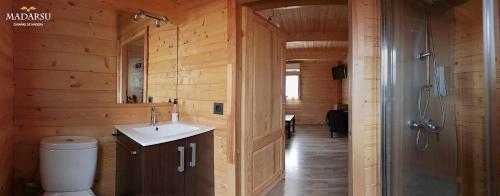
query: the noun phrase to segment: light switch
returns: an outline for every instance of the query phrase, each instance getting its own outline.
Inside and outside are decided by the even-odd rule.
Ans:
[[[214,103],[214,112],[212,113],[219,115],[223,115],[223,103]]]

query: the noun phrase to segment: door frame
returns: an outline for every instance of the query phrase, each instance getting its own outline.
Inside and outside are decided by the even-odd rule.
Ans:
[[[348,59],[349,65],[348,72],[349,85],[348,89],[349,111],[348,176],[348,195],[364,195],[368,194],[381,195],[381,184],[380,167],[381,153],[379,152],[381,148],[380,107],[375,106],[368,109],[364,107],[366,93],[364,87],[367,85],[379,85],[379,80],[366,81],[364,77],[365,71],[364,62],[366,53],[365,48],[366,41],[365,36],[367,31],[372,30],[374,37],[379,38],[381,33],[377,30],[380,25],[380,0],[348,0],[348,18],[349,52]],[[229,59],[231,71],[230,91],[231,103],[233,114],[231,119],[234,132],[234,140],[230,140],[233,136],[231,134],[228,142],[234,141],[234,150],[236,193],[238,195],[247,195],[244,190],[245,188],[243,184],[245,177],[242,168],[242,158],[244,151],[242,148],[243,133],[241,129],[241,69],[242,65],[241,54],[242,46],[240,37],[243,36],[241,30],[240,24],[241,20],[242,4],[265,0],[228,0],[228,23],[229,45],[230,55]],[[374,125],[370,133],[366,133],[364,124],[366,120],[364,116],[366,112],[373,112],[371,118],[376,120],[378,124]],[[379,98],[378,105],[380,105],[380,89],[369,96]],[[370,147],[374,149],[367,152],[364,143],[370,143]],[[373,71],[380,72],[380,67],[368,69]],[[380,51],[373,57],[380,58]],[[373,18],[366,18],[369,13]],[[374,135],[376,136],[367,138],[368,135]],[[365,28],[365,25],[370,25],[370,28]],[[374,26],[376,29],[369,29]],[[367,169],[369,165],[370,170]]]

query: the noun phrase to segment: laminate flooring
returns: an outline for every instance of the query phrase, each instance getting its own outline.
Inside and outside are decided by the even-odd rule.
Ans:
[[[348,177],[348,138],[345,136],[339,136],[334,134],[334,138],[330,138],[330,133],[326,125],[296,125],[296,130],[291,139],[287,139],[285,145],[285,178],[276,185],[267,195],[272,196],[342,196],[347,195]]]

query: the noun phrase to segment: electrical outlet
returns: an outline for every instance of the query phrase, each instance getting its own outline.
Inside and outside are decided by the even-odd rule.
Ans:
[[[219,115],[223,115],[223,103],[214,103],[214,107],[213,111],[214,109],[213,113]]]

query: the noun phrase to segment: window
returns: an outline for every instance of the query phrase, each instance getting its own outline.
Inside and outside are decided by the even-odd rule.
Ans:
[[[285,93],[287,101],[296,101],[300,99],[300,91],[299,86],[300,88],[300,64],[295,63],[291,63],[286,65],[286,82],[285,80],[286,91]]]
[[[287,100],[295,100],[299,99],[299,76],[297,75],[287,75],[286,78],[286,94]]]

